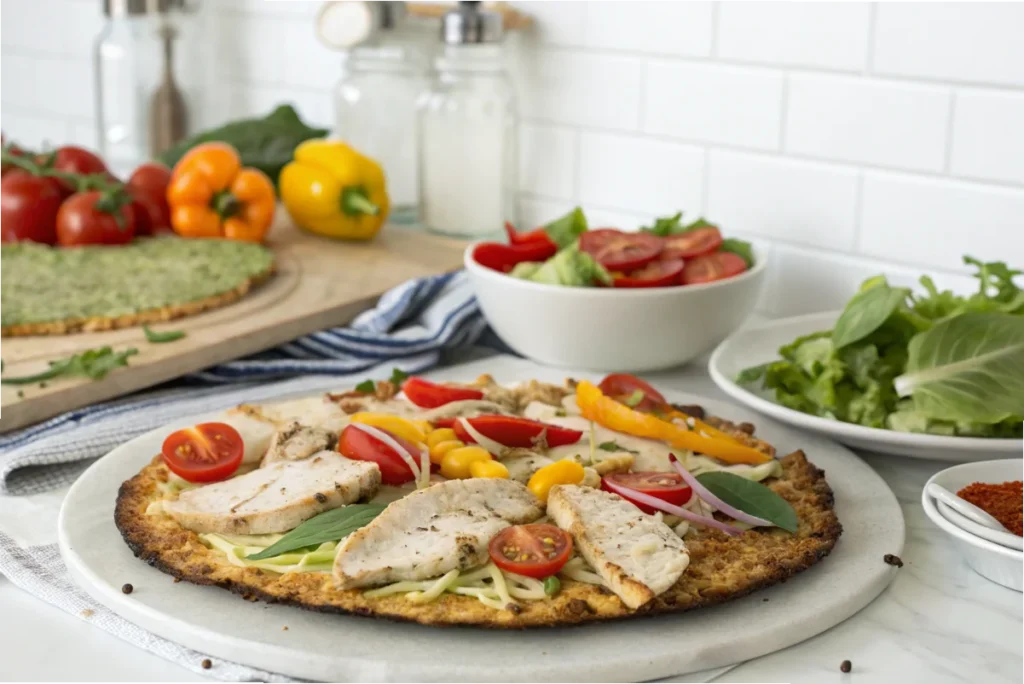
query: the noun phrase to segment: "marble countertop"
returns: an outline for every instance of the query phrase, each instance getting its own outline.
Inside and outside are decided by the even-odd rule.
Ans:
[[[833,682],[953,682],[1020,683],[1024,677],[1024,626],[1021,594],[992,583],[971,571],[947,536],[927,519],[918,500],[926,479],[950,464],[863,453],[865,460],[880,473],[898,497],[906,519],[907,539],[902,557],[904,565],[892,583],[874,602],[850,619],[811,639],[781,651],[741,664],[714,680],[726,682],[755,682],[778,681],[814,684]],[[0,680],[155,681],[198,681],[202,678],[90,626],[86,620],[65,613],[26,594],[0,576],[0,638],[4,645],[0,665]],[[39,544],[52,541],[61,491],[28,497],[0,497],[0,529]],[[654,383],[725,400],[699,361],[679,370],[649,376]],[[843,660],[851,660],[852,673],[843,675],[838,668]],[[54,657],[53,644],[60,644],[60,657]]]

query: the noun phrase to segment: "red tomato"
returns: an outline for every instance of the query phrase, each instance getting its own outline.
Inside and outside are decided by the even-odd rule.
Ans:
[[[629,233],[609,228],[588,231],[582,234],[579,245],[581,250],[589,254],[608,270],[626,272],[638,269],[656,258],[663,249],[664,242],[660,237],[646,233]]]
[[[125,204],[113,209],[108,213],[103,206],[105,199],[104,193],[99,191],[89,191],[74,194],[62,204],[57,215],[57,240],[61,246],[76,246],[90,244],[122,244],[130,242],[134,236],[135,215],[130,204]]]
[[[22,170],[11,170],[0,183],[0,233],[3,242],[14,242],[26,240],[47,244],[55,244],[57,240],[56,223],[62,199],[60,185],[52,178],[34,176]]]
[[[228,424],[215,422],[200,424],[174,432],[165,439],[162,446],[162,456],[165,463],[171,471],[189,482],[211,482],[226,479],[236,471],[241,463],[244,451],[244,443],[238,431]]]
[[[659,260],[647,264],[642,268],[631,272],[626,275],[614,278],[614,287],[621,288],[637,288],[664,287],[678,285],[684,270],[684,262],[680,259]]]
[[[546,429],[546,441],[549,447],[568,445],[577,443],[582,437],[583,432],[524,418],[499,415],[484,415],[466,419],[472,427],[483,435],[507,447],[532,448],[539,436]],[[455,420],[453,428],[461,441],[468,443],[476,443],[459,420]]]
[[[712,253],[720,247],[723,241],[722,235],[717,227],[707,226],[681,234],[665,237],[665,248],[660,258],[665,259],[690,259],[702,255]]]
[[[637,472],[633,473],[613,473],[606,476],[602,479],[602,489],[613,493],[617,493],[605,484],[605,480],[609,480],[614,484],[636,490],[677,506],[681,506],[688,502],[692,495],[692,490],[683,480],[682,476],[673,472]],[[627,496],[623,496],[645,513],[652,514],[657,510],[649,506],[634,501]]]
[[[488,549],[491,559],[502,570],[517,574],[540,579],[556,574],[566,563],[572,554],[573,544],[572,539],[568,533],[552,524],[537,524],[517,525],[505,528],[491,539]]]
[[[432,421],[432,425],[436,428],[447,428],[454,429],[455,424],[457,423],[457,419],[453,417],[446,417],[444,418],[439,418]]]
[[[109,174],[107,167],[100,157],[86,149],[75,146],[63,146],[56,151],[52,168],[66,172],[82,174],[93,174],[98,173]]]
[[[717,252],[695,258],[687,263],[683,276],[683,285],[706,283],[731,277],[744,272],[747,268],[746,262],[738,255],[727,252]]]
[[[544,228],[539,228],[526,232],[518,232],[510,222],[506,222],[504,227],[510,243],[512,245],[526,244],[535,242],[555,244]]]
[[[667,404],[665,398],[647,382],[635,376],[628,374],[610,374],[603,379],[599,385],[601,392],[623,403],[639,390],[643,395],[643,399],[634,408],[641,411],[648,411]]]
[[[142,190],[128,189],[133,199],[131,204],[135,219],[135,236],[154,235],[165,233],[173,233],[170,220],[170,209],[165,197]]]
[[[411,481],[416,477],[408,464],[392,447],[377,438],[350,424],[341,433],[337,448],[342,455],[353,460],[367,461],[376,463],[380,469],[383,485],[400,485]],[[420,450],[407,441],[385,430],[380,430],[387,434],[406,450],[408,455],[418,463]]]
[[[437,384],[413,376],[404,382],[402,389],[409,401],[421,408],[435,408],[455,401],[466,400],[478,400],[483,398],[483,392],[472,388],[454,387]]]
[[[166,196],[167,189],[171,178],[171,169],[162,164],[153,162],[143,164],[136,168],[129,178],[127,184],[130,188],[138,190],[145,190],[157,195]]]
[[[519,244],[505,245],[497,243],[483,243],[474,248],[473,257],[476,262],[486,267],[505,273],[509,272],[517,263],[545,261],[557,252],[557,246],[552,242],[530,241]]]

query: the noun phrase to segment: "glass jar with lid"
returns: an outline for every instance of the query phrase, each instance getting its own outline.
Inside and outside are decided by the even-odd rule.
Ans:
[[[419,112],[421,209],[424,223],[431,231],[463,237],[476,237],[499,232],[505,221],[516,222],[517,118],[515,92],[505,66],[502,44],[502,20],[500,14],[480,10],[476,2],[463,2],[444,16],[442,24],[443,51],[436,60],[436,75],[429,92],[421,102]]]

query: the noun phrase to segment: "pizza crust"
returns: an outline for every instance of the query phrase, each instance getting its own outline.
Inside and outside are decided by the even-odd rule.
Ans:
[[[691,560],[688,569],[675,585],[636,612],[628,608],[606,588],[563,579],[561,592],[549,600],[519,602],[517,610],[495,610],[470,597],[446,594],[431,603],[417,604],[400,595],[369,599],[359,590],[337,590],[329,573],[294,573],[282,575],[233,565],[220,552],[207,548],[195,533],[184,529],[165,514],[146,515],[148,506],[162,497],[157,485],[167,480],[168,472],[159,455],[136,476],[122,484],[117,499],[114,521],[128,545],[138,558],[178,580],[226,588],[249,600],[283,603],[321,612],[370,616],[433,625],[458,625],[494,628],[523,628],[565,625],[687,611],[734,599],[786,580],[823,559],[833,548],[843,530],[833,510],[833,494],[822,471],[809,462],[801,450],[782,458],[783,477],[765,483],[794,507],[800,522],[795,536],[776,528],[753,530],[734,538],[712,530],[695,539],[686,538]]]

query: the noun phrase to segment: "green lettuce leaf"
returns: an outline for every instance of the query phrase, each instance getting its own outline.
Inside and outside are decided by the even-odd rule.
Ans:
[[[719,251],[732,253],[738,255],[746,262],[747,268],[751,268],[754,264],[752,244],[748,242],[734,238],[727,238],[722,241]]]
[[[573,243],[539,266],[518,264],[509,275],[534,282],[556,285],[584,287],[592,286],[598,283],[609,285],[613,282],[609,272],[588,254],[579,250],[577,243]]]
[[[581,234],[587,231],[588,225],[584,212],[580,207],[576,207],[565,215],[545,225],[544,228],[548,235],[556,244],[561,249],[573,244]]]

